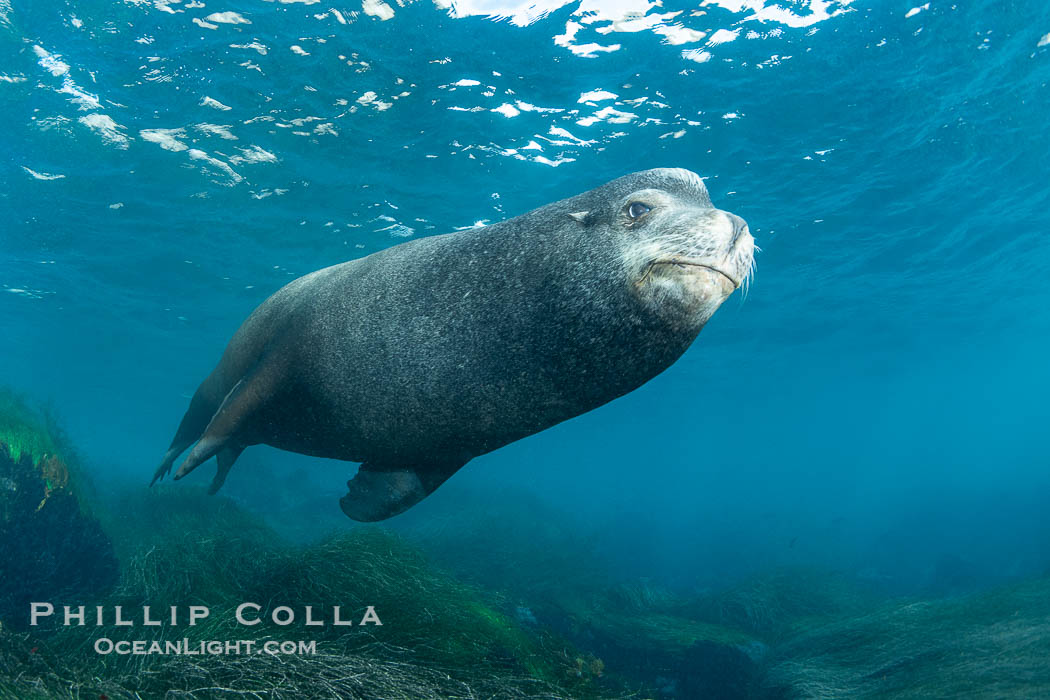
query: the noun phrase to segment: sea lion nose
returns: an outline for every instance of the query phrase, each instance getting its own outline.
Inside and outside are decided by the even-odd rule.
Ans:
[[[748,231],[748,227],[747,222],[740,217],[730,212],[723,212],[729,220],[730,224],[732,225],[733,233],[729,246],[731,250],[736,244],[741,235]]]

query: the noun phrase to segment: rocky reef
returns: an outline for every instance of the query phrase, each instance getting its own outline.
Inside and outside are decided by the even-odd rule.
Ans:
[[[18,629],[27,625],[29,601],[42,599],[59,601],[106,593],[118,579],[118,566],[112,543],[92,511],[89,486],[78,470],[76,455],[53,422],[11,392],[0,389],[0,624]]]

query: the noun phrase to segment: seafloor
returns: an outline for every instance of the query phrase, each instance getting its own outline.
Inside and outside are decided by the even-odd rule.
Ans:
[[[1050,577],[974,593],[926,599],[892,597],[838,573],[798,569],[769,571],[722,590],[682,594],[645,581],[611,583],[584,536],[538,504],[507,504],[508,513],[484,508],[425,527],[394,532],[388,528],[356,526],[319,540],[295,543],[282,537],[280,520],[267,522],[233,501],[187,487],[131,488],[119,493],[93,491],[73,448],[52,421],[9,393],[1,393],[0,409],[0,697],[5,698],[725,698],[1050,698]],[[139,640],[279,640],[317,640],[317,654],[125,655],[94,653],[93,644],[99,638]],[[301,618],[308,605],[330,623],[334,604],[356,621],[370,605],[382,616],[382,626],[237,625],[232,610],[244,601],[292,607]],[[28,605],[37,596],[52,602],[105,607],[106,625],[61,626],[54,616],[29,627]],[[143,604],[160,611],[206,604],[211,614],[198,625],[114,627],[111,612],[118,604],[129,618],[140,621]]]

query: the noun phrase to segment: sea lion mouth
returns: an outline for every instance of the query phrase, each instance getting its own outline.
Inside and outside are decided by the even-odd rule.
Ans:
[[[642,279],[646,278],[657,265],[670,265],[678,267],[690,267],[705,268],[721,275],[732,283],[734,289],[740,288],[740,281],[724,270],[707,263],[700,262],[684,258],[673,257],[665,259],[659,259],[652,262]]]

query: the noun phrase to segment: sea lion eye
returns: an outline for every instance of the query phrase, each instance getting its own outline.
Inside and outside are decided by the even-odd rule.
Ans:
[[[627,210],[628,216],[632,219],[637,219],[651,211],[650,207],[640,202],[634,202],[629,205]]]

